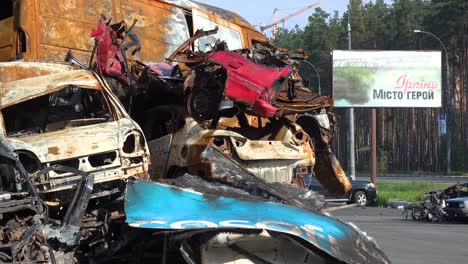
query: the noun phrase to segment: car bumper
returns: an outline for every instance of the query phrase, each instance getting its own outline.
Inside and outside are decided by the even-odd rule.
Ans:
[[[367,195],[368,200],[372,202],[376,202],[378,197],[378,191],[375,189],[368,189],[367,191],[366,189]]]
[[[445,207],[443,210],[447,213],[449,217],[468,217],[468,208],[461,208],[449,207]]]

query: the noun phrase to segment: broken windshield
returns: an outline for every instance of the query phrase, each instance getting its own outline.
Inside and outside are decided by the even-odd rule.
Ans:
[[[66,128],[89,125],[99,123],[107,122],[111,117],[104,98],[100,91],[86,89],[74,86],[69,86],[59,91],[35,98],[6,108],[2,110],[6,132],[9,137],[15,137],[39,133],[44,133],[61,130]]]

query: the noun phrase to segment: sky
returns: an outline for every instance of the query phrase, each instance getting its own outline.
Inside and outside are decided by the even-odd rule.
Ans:
[[[237,0],[197,0],[198,2],[202,2],[211,5],[219,7],[236,12],[254,25],[269,24],[273,22],[273,9],[278,8],[277,20],[299,9],[314,3],[318,0]],[[331,14],[336,10],[341,14],[346,11],[349,0],[321,0],[319,7]],[[313,13],[315,8],[311,8],[302,14],[291,19],[283,24],[288,28],[293,28],[296,24],[302,27],[307,26],[308,18]],[[370,2],[365,0],[362,2]]]

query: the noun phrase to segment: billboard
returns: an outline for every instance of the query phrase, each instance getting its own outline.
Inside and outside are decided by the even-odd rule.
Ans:
[[[333,55],[333,96],[335,100],[335,107],[442,107],[441,56],[441,51],[354,51],[334,50]]]

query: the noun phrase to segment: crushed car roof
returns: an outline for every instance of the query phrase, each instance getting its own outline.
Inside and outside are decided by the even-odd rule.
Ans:
[[[12,105],[32,99],[39,96],[58,91],[68,86],[76,86],[89,89],[101,89],[100,82],[92,72],[85,70],[69,70],[66,71],[39,76],[31,78],[22,79],[4,83],[0,83],[0,109],[8,107]]]
[[[49,74],[67,71],[77,69],[77,67],[69,63],[63,62],[34,62],[16,61],[11,62],[0,62],[0,84],[33,77]]]

